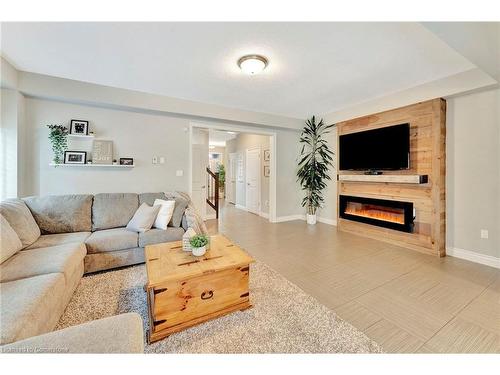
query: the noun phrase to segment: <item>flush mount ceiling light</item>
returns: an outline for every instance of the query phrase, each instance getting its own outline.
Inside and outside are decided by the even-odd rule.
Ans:
[[[264,56],[258,55],[248,55],[241,57],[238,61],[238,65],[243,72],[250,75],[254,75],[260,73],[266,68],[268,64],[268,60]]]

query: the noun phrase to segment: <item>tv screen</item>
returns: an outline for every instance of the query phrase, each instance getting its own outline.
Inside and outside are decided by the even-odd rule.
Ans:
[[[404,124],[398,125],[360,132],[343,135],[339,136],[339,166],[340,170],[388,170],[409,169],[409,158],[410,146],[409,123]]]

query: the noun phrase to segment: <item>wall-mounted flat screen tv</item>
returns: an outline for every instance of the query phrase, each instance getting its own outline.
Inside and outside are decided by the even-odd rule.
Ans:
[[[410,166],[410,127],[408,123],[397,125],[377,129],[342,135],[339,138],[339,170],[391,170],[408,169]]]

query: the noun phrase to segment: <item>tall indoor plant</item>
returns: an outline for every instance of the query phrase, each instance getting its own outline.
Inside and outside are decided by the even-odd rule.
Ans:
[[[302,190],[306,192],[306,196],[302,199],[302,206],[307,208],[307,224],[316,224],[316,210],[324,203],[323,191],[326,187],[326,181],[331,179],[328,174],[330,166],[333,166],[333,152],[329,149],[327,141],[324,137],[334,125],[325,125],[322,119],[317,123],[314,115],[312,118],[306,121],[299,141],[302,145],[300,156],[300,160],[298,164],[297,179],[301,186]]]
[[[54,155],[53,162],[56,164],[60,164],[64,162],[64,152],[67,148],[67,138],[68,130],[65,126],[61,125],[46,125],[49,129],[49,140],[51,144]]]

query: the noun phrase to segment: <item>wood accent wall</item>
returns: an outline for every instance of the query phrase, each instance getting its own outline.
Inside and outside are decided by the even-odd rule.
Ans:
[[[428,175],[428,184],[410,184],[338,181],[338,195],[344,195],[413,202],[416,213],[414,233],[407,233],[343,219],[338,216],[338,229],[377,239],[422,252],[439,256],[445,256],[445,147],[446,125],[446,101],[441,98],[428,101],[343,122],[337,124],[338,136],[347,134],[405,123],[410,123],[410,169],[398,171],[384,171],[384,174],[413,174]],[[337,167],[338,174],[363,174],[363,172],[347,171],[339,171]]]

